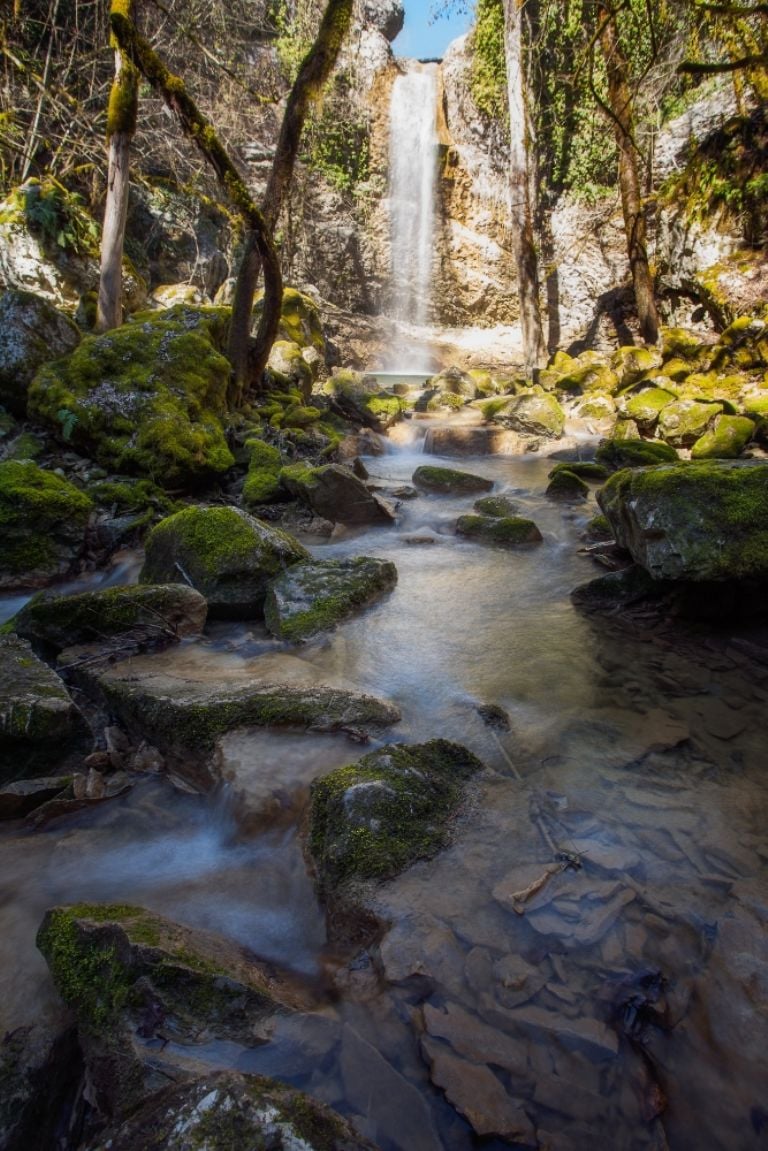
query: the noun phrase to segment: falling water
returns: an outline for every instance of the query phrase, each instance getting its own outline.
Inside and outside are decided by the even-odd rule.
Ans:
[[[428,323],[432,269],[437,140],[435,128],[437,91],[436,68],[429,65],[398,75],[393,86],[390,113],[390,218],[392,253],[392,304],[394,316],[407,329],[393,350],[390,367],[401,368],[407,365],[411,370],[430,369],[430,351],[423,336],[412,330],[424,327]]]

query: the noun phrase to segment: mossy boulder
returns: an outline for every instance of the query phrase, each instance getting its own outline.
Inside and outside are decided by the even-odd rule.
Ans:
[[[7,783],[22,779],[46,775],[80,764],[94,742],[87,724],[58,676],[35,656],[28,641],[12,635],[1,635],[0,640],[0,783]]]
[[[610,473],[608,468],[602,463],[590,460],[566,460],[555,464],[549,474],[549,479],[553,479],[558,472],[567,471],[585,480],[600,482],[608,478]]]
[[[699,439],[723,410],[722,403],[709,403],[691,399],[677,400],[663,408],[659,415],[658,423],[659,433],[667,443],[680,447],[690,447]]]
[[[602,514],[598,514],[591,519],[586,525],[584,531],[584,538],[591,543],[601,543],[613,540],[613,535],[611,527],[606,517]]]
[[[174,1086],[154,1095],[119,1126],[110,1126],[95,1143],[89,1143],[87,1151],[147,1151],[152,1147],[170,1151],[278,1151],[376,1151],[375,1147],[355,1130],[349,1122],[323,1103],[283,1083],[257,1076],[218,1071]]]
[[[0,464],[0,534],[2,541],[0,552],[0,588],[27,587],[40,587],[70,573],[84,552],[86,533],[94,507],[88,496],[65,480],[30,461],[5,461]]]
[[[298,564],[271,582],[267,594],[264,613],[267,627],[274,635],[287,640],[300,641],[320,631],[328,629],[374,602],[393,588],[397,580],[397,569],[391,561],[363,556],[337,560],[316,560]]]
[[[355,763],[336,769],[312,784],[310,801],[309,850],[316,872],[318,889],[330,906],[332,924],[341,904],[358,901],[361,884],[393,878],[418,860],[434,856],[449,841],[450,821],[462,802],[465,787],[470,778],[484,767],[480,761],[461,745],[438,739],[419,745],[389,745],[372,752]]]
[[[430,379],[428,383],[430,388],[440,392],[450,393],[461,397],[466,400],[472,400],[477,397],[478,391],[475,379],[469,374],[456,367],[452,366],[442,371]]]
[[[610,396],[597,394],[586,396],[579,404],[576,414],[582,419],[601,420],[609,420],[616,417],[616,404]]]
[[[210,616],[218,618],[252,618],[262,616],[268,582],[291,565],[309,558],[309,553],[294,538],[235,507],[195,507],[187,508],[161,521],[150,531],[145,544],[145,560],[139,576],[140,582],[153,584],[185,582],[204,596],[208,603]]]
[[[61,998],[75,1012],[89,1076],[100,1112],[110,1117],[124,1112],[141,1102],[144,1096],[161,1085],[153,1066],[155,1053],[147,1042],[157,1035],[188,1047],[217,1040],[251,1044],[265,1038],[270,1020],[295,1006],[295,994],[249,954],[221,938],[176,924],[141,908],[128,905],[78,904],[47,910],[37,936],[37,945],[45,958]]]
[[[141,315],[109,333],[86,337],[70,356],[45,365],[36,375],[29,392],[29,414],[49,425],[63,443],[70,443],[112,471],[143,474],[170,488],[206,482],[225,473],[234,462],[220,421],[226,410],[230,365],[217,346],[228,320],[228,310],[175,308],[165,313]]]
[[[768,464],[757,461],[700,461],[620,471],[598,492],[598,501],[612,527],[617,543],[631,553],[632,557],[656,579],[695,581],[768,580]]]
[[[662,356],[664,361],[679,359],[691,364],[697,363],[701,358],[702,352],[707,353],[709,348],[702,345],[700,338],[694,333],[684,328],[678,327],[664,327],[662,331]]]
[[[283,468],[280,474],[281,484],[291,495],[301,500],[317,515],[329,521],[355,525],[362,524],[391,523],[394,518],[394,512],[387,502],[371,491],[350,469],[338,464],[313,467],[300,463]]]
[[[80,333],[74,322],[47,301],[31,292],[15,290],[0,292],[0,404],[17,416],[25,417],[27,409],[27,391],[38,369],[45,362],[65,355],[73,350],[80,341]]]
[[[297,344],[289,340],[277,340],[271,349],[267,369],[272,387],[285,388],[295,387],[299,390],[302,400],[307,403],[311,395],[315,374],[311,366],[303,356],[302,348]]]
[[[326,351],[326,342],[318,309],[313,299],[308,295],[293,287],[284,287],[278,337],[297,345],[302,349],[312,348],[324,359]],[[256,298],[253,314],[253,323],[254,329],[260,320],[263,307],[263,293]]]
[[[424,465],[417,468],[413,474],[412,481],[416,487],[431,494],[446,495],[467,495],[491,490],[493,486],[493,481],[472,473],[435,465]]]
[[[501,517],[508,517],[517,515],[519,511],[519,505],[508,497],[503,495],[484,496],[475,501],[473,507],[475,512],[482,516]]]
[[[656,348],[626,346],[618,349],[614,354],[611,360],[611,368],[618,375],[622,388],[658,371],[663,363],[663,357],[661,351]]]
[[[401,419],[407,404],[402,397],[384,389],[374,377],[348,369],[336,371],[325,386],[331,407],[343,419],[369,427],[378,432],[383,432]]]
[[[723,414],[717,417],[712,428],[696,441],[691,450],[691,459],[734,459],[739,457],[756,432],[756,425],[754,421],[742,416]]]
[[[199,592],[186,585],[168,584],[157,586],[138,586],[118,587],[66,596],[51,597],[43,593],[30,600],[13,619],[10,625],[16,634],[37,644],[57,650],[118,636],[142,640],[142,646],[153,647],[175,642],[186,636],[199,634],[204,627],[207,611],[206,601]]]
[[[565,413],[556,398],[542,389],[519,396],[504,414],[504,421],[507,425],[520,432],[554,438],[561,436],[565,425]]]
[[[584,500],[588,497],[590,489],[588,483],[568,467],[564,467],[554,471],[546,490],[547,497],[565,502],[572,502]]]
[[[609,440],[602,441],[596,452],[596,460],[612,471],[617,471],[626,468],[642,467],[661,463],[678,461],[678,456],[674,448],[665,443],[637,439]]]
[[[279,500],[284,492],[280,483],[280,472],[283,465],[280,450],[275,446],[257,438],[252,438],[246,441],[245,447],[249,452],[248,472],[243,485],[242,498],[244,505],[249,508]]]
[[[636,422],[639,427],[646,430],[652,429],[658,421],[660,412],[676,400],[676,395],[665,389],[655,386],[643,390],[635,394],[626,400],[624,407],[627,416]]]
[[[456,527],[457,534],[479,542],[505,547],[512,547],[539,542],[543,539],[541,533],[533,521],[522,517],[505,515],[496,515],[470,514],[459,517]]]

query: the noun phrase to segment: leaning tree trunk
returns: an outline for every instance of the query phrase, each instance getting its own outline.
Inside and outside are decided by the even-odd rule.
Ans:
[[[525,373],[529,379],[534,377],[544,358],[544,341],[541,318],[537,259],[534,238],[531,197],[530,134],[524,54],[523,11],[525,0],[503,0],[505,35],[505,57],[510,125],[510,159],[509,174],[511,207],[510,216],[516,250],[521,326]]]
[[[274,229],[291,183],[302,132],[309,107],[317,98],[336,62],[341,45],[350,25],[353,0],[328,0],[316,40],[303,61],[288,98],[272,167],[262,204],[262,211],[269,226]],[[250,347],[250,325],[255,293],[261,268],[261,256],[255,236],[249,236],[239,270],[235,292],[229,346],[229,358],[233,365],[236,379],[245,390],[259,383],[254,368],[255,348]]]
[[[647,251],[646,221],[642,200],[637,150],[635,146],[632,98],[628,82],[628,64],[620,44],[614,16],[604,3],[598,0],[597,17],[600,24],[599,39],[608,77],[608,107],[611,115],[619,156],[619,182],[629,261],[634,293],[642,337],[647,344],[657,344],[659,336],[659,321]]]
[[[115,44],[115,76],[110,93],[107,116],[108,166],[107,193],[101,241],[101,257],[96,326],[97,331],[106,331],[122,324],[122,263],[129,194],[129,174],[131,141],[135,133],[138,105],[138,71],[119,47]],[[122,8],[128,19],[133,20],[133,0],[122,0]],[[113,13],[121,0],[112,0]]]
[[[212,126],[199,110],[187,91],[181,78],[172,74],[148,42],[139,35],[126,9],[128,0],[115,0],[111,16],[111,27],[116,43],[150,84],[159,92],[179,122],[183,131],[195,144],[212,167],[227,196],[243,217],[250,232],[264,270],[265,280],[264,306],[256,339],[256,347],[251,356],[250,370],[254,379],[260,378],[278,331],[282,301],[282,274],[269,223],[251,197],[242,179]],[[229,401],[236,407],[243,402],[244,380],[236,378]]]

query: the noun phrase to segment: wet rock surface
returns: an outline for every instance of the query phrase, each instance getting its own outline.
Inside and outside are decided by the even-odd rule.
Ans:
[[[279,637],[298,641],[333,626],[386,594],[396,584],[397,572],[393,562],[363,556],[341,561],[317,561],[299,564],[270,584],[265,606],[265,618],[268,629]]]

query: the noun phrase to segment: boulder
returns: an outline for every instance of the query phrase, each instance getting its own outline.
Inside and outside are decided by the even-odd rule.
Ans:
[[[574,605],[585,612],[596,611],[601,612],[620,611],[633,604],[662,596],[670,588],[666,582],[654,580],[645,569],[637,565],[631,565],[620,570],[609,572],[576,587],[571,594],[571,599]]]
[[[675,462],[679,459],[674,447],[665,443],[635,439],[614,439],[603,440],[596,450],[596,460],[614,472],[626,468],[640,467],[669,462]]]
[[[145,560],[138,579],[145,584],[186,582],[206,598],[211,618],[255,618],[262,614],[268,582],[291,565],[309,558],[309,552],[291,536],[234,507],[209,507],[194,506],[185,509],[161,521],[148,535],[145,546]]]
[[[316,515],[330,521],[348,524],[387,523],[395,519],[393,510],[383,499],[368,490],[364,483],[349,469],[339,464],[331,464],[315,468],[299,463],[282,469],[280,475],[282,484],[290,494],[305,502]]]
[[[458,427],[444,427],[428,428],[424,443],[425,454],[456,457],[483,455],[518,455],[525,450],[520,434],[508,428],[497,426],[478,427],[462,425]]]
[[[331,407],[346,420],[369,427],[378,432],[384,432],[401,418],[406,405],[402,398],[382,388],[375,377],[350,370],[334,372],[325,389],[330,398]]]
[[[497,516],[476,514],[460,516],[456,526],[457,534],[464,536],[477,542],[506,547],[515,547],[521,545],[540,542],[542,538],[541,532],[533,521],[521,517],[505,515]]]
[[[96,1140],[88,1143],[85,1151],[146,1151],[152,1146],[161,1147],[166,1151],[191,1151],[195,1147],[208,1151],[254,1151],[263,1147],[275,1151],[376,1151],[375,1146],[356,1132],[349,1122],[321,1102],[287,1085],[263,1077],[226,1072],[212,1073],[155,1094],[120,1125],[112,1126]]]
[[[558,468],[553,472],[545,493],[549,498],[567,502],[581,501],[587,498],[590,490],[588,484],[577,474],[567,467]]]
[[[226,472],[233,463],[220,420],[225,413],[231,366],[220,350],[229,320],[228,309],[196,309],[178,306],[161,313],[143,313],[113,331],[84,338],[72,354],[40,368],[29,390],[29,414],[49,425],[63,443],[70,443],[111,471],[146,475],[171,488],[202,483]]]
[[[476,382],[471,375],[456,367],[449,367],[430,379],[427,386],[441,393],[447,393],[473,401],[477,397],[478,391]]]
[[[565,414],[556,397],[542,390],[536,392],[520,396],[504,414],[504,422],[516,430],[530,434],[557,438],[562,435],[565,425]]]
[[[616,539],[653,578],[688,581],[765,580],[768,576],[768,464],[757,461],[701,461],[621,471],[613,476],[598,493],[598,501],[610,524]]]
[[[479,515],[497,517],[508,517],[517,515],[519,511],[519,505],[508,497],[503,495],[495,495],[482,497],[474,502],[473,508]]]
[[[477,493],[491,490],[494,482],[478,475],[449,468],[432,465],[424,465],[417,468],[412,477],[412,481],[418,488],[431,494],[446,495],[460,495]]]
[[[47,361],[63,356],[73,350],[80,341],[80,333],[74,322],[47,301],[31,292],[12,290],[0,294],[0,404],[17,416],[25,417],[27,409],[27,390],[40,366]]]
[[[85,549],[86,532],[94,506],[87,495],[54,473],[42,469],[30,461],[5,461],[0,464],[0,533],[3,539],[0,554],[0,588],[41,587],[72,572]]]
[[[663,409],[675,401],[676,397],[673,393],[657,386],[643,389],[625,402],[624,409],[627,416],[636,422],[639,427],[648,430],[652,429],[656,424]]]
[[[311,396],[314,379],[313,369],[304,357],[300,346],[291,340],[277,340],[271,349],[267,367],[273,386],[278,388],[298,388],[303,402],[307,404]]]
[[[665,406],[660,412],[658,423],[660,435],[671,445],[690,447],[705,433],[714,420],[723,410],[722,404],[704,402],[693,399],[682,399]]]
[[[106,1116],[118,1115],[142,1102],[145,1096],[167,1082],[157,1044],[146,1043],[157,1037],[187,1046],[225,1040],[249,1046],[267,1039],[271,1019],[299,1006],[295,991],[243,949],[217,936],[187,928],[140,908],[128,905],[80,904],[47,910],[38,932],[37,945],[47,962],[57,990],[68,1007],[74,1011],[95,1105]],[[173,1055],[166,1060],[173,1067]]]
[[[740,456],[744,449],[755,434],[756,428],[755,422],[747,417],[722,414],[717,417],[712,428],[697,440],[691,450],[691,459],[734,459]]]
[[[199,634],[205,625],[207,605],[203,596],[191,587],[179,584],[117,587],[69,596],[52,597],[43,593],[31,599],[11,621],[11,626],[17,635],[56,650],[117,636],[141,640],[144,646],[155,646],[175,642],[186,636]]]
[[[329,628],[359,611],[391,590],[397,582],[397,570],[391,561],[362,556],[338,560],[317,560],[297,564],[270,583],[265,604],[265,619],[268,629],[279,638],[297,641]]]
[[[88,725],[58,676],[35,656],[28,642],[15,636],[0,636],[0,769],[0,784],[38,776],[47,776],[79,764],[90,749],[93,741]]]

